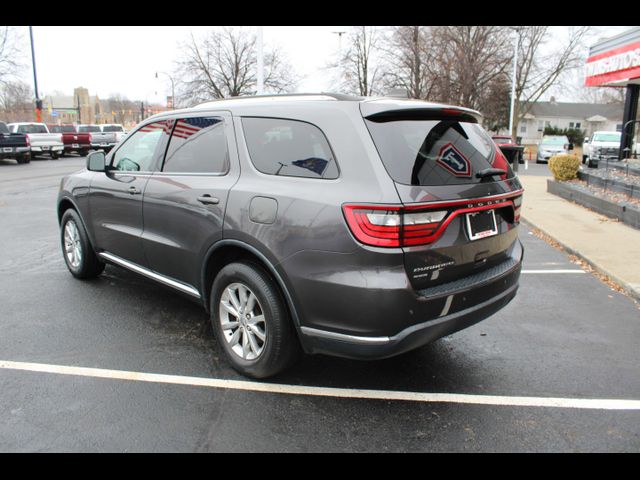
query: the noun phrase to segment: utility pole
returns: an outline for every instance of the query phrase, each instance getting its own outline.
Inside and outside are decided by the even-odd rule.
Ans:
[[[141,112],[141,117],[140,121],[143,121],[144,119],[144,103],[145,102],[141,101],[141,109],[140,114]]]
[[[175,85],[174,80],[172,76],[165,72],[156,72],[155,76],[156,80],[158,78],[158,74],[161,73],[169,77],[172,87],[172,104],[171,106],[172,110],[175,110],[175,101],[176,103],[175,96]]]
[[[341,48],[342,42],[342,35],[348,32],[344,31],[338,31],[336,32],[332,32],[333,34],[337,34],[338,36],[338,52],[339,56],[341,56],[342,50],[342,46]]]
[[[257,29],[257,94],[261,96],[264,92],[264,62],[263,39],[263,27],[259,26]]]
[[[33,35],[32,30],[32,26],[29,26],[29,30],[31,46],[32,60],[34,80],[34,87],[36,99],[36,121],[40,123],[42,120],[42,100],[40,100],[39,96],[37,80],[36,65],[34,47]]]

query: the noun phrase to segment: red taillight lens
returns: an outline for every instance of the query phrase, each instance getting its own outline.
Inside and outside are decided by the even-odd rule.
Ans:
[[[486,210],[512,209],[514,216],[508,215],[504,218],[510,223],[515,223],[519,221],[522,202],[522,190],[490,197],[448,202],[439,202],[435,204],[410,204],[405,206],[393,205],[377,205],[347,204],[342,207],[345,218],[352,233],[359,242],[368,245],[382,247],[400,247],[426,245],[434,242],[440,238],[449,225],[456,217],[468,213]]]
[[[24,136],[26,136],[26,145],[29,146],[30,146],[30,139],[28,134]]]
[[[89,143],[92,143],[92,135],[89,133],[88,137]]]
[[[400,206],[344,205],[343,210],[344,214],[351,231],[360,242],[368,245],[384,247],[397,247],[426,244],[433,241],[433,236],[447,215],[447,211],[411,212],[404,211]]]

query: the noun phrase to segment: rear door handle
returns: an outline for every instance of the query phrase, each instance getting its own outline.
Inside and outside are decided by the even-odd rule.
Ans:
[[[128,191],[131,195],[141,194],[141,190],[134,186],[131,186]]]
[[[203,204],[208,205],[214,205],[219,203],[219,199],[208,194],[205,194],[197,198],[198,201]]]

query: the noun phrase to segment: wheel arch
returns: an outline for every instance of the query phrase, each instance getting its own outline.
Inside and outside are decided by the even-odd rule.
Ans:
[[[265,269],[275,282],[282,294],[287,306],[299,338],[300,338],[300,318],[294,301],[290,293],[284,278],[277,270],[271,261],[255,247],[239,240],[227,239],[218,242],[211,246],[205,255],[201,275],[201,295],[204,308],[210,314],[210,293],[212,285],[216,275],[225,265],[238,260],[248,260],[256,263]]]

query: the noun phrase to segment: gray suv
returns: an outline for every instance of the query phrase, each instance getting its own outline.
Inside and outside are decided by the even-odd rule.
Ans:
[[[259,378],[275,375],[292,363],[300,351],[366,359],[383,358],[403,353],[478,322],[504,307],[516,294],[524,249],[517,237],[523,190],[504,156],[478,122],[479,113],[468,109],[419,101],[324,94],[248,97],[217,101],[153,116],[140,124],[111,153],[92,152],[87,159],[87,169],[62,179],[58,200],[58,215],[64,259],[71,273],[79,279],[99,276],[107,263],[123,267],[168,286],[200,303],[209,312],[216,338],[234,368],[246,375]]]

